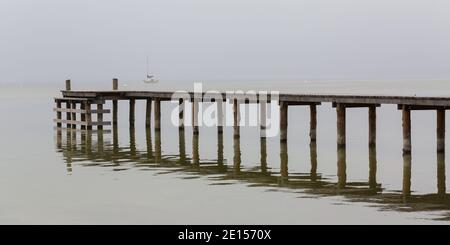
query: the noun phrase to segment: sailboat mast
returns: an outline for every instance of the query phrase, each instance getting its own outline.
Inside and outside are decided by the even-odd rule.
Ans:
[[[146,74],[148,77],[149,71],[148,59],[148,55],[146,58],[146,64],[147,74]]]

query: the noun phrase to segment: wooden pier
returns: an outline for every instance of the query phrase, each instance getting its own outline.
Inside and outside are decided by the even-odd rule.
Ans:
[[[196,171],[204,171],[198,166],[214,164],[202,162],[199,149],[199,103],[217,103],[217,172],[228,172],[224,157],[223,129],[224,125],[224,102],[230,103],[233,111],[233,151],[232,172],[224,177],[242,179],[242,176],[250,176],[252,180],[254,175],[270,178],[270,182],[292,187],[293,182],[288,170],[288,124],[289,106],[307,106],[310,111],[310,151],[311,169],[308,177],[311,183],[301,179],[298,187],[307,188],[313,186],[316,193],[317,184],[323,185],[318,193],[349,193],[353,195],[360,192],[371,197],[382,189],[376,179],[377,169],[376,142],[377,108],[384,104],[395,104],[402,116],[403,140],[403,201],[410,200],[411,190],[411,110],[436,110],[437,196],[447,199],[445,173],[445,111],[450,108],[450,97],[383,96],[296,94],[279,94],[276,102],[269,94],[266,101],[258,94],[251,98],[244,95],[221,93],[213,100],[204,94],[188,93],[189,98],[177,98],[179,109],[178,117],[179,145],[179,159],[163,155],[161,147],[161,126],[162,122],[161,103],[173,100],[173,91],[119,91],[118,79],[113,79],[111,91],[82,91],[72,90],[71,81],[67,80],[61,97],[55,99],[56,127],[60,130],[64,126],[68,129],[66,146],[68,166],[71,170],[72,155],[76,157],[84,156],[88,159],[104,159],[118,164],[121,157],[136,162],[149,161],[159,164],[166,163],[185,166],[189,161]],[[355,189],[353,185],[347,181],[346,162],[346,111],[353,108],[367,108],[368,114],[369,177],[366,189]],[[321,183],[320,176],[317,172],[317,107],[323,103],[329,103],[336,109],[337,159],[337,184]],[[253,173],[241,172],[240,121],[240,104],[259,104],[259,110],[261,173]],[[280,106],[280,135],[280,172],[277,178],[271,177],[267,165],[266,139],[267,117],[269,113],[268,103],[276,103]],[[128,102],[129,106],[130,143],[129,152],[123,152],[119,145],[118,134],[118,100]],[[136,149],[135,128],[136,100],[146,101],[145,119],[147,150],[145,154]],[[186,102],[192,102],[192,157],[187,156],[185,144],[185,110]],[[112,126],[113,144],[103,144],[103,134],[108,126]],[[112,101],[111,122],[105,121],[104,114],[111,113],[105,106],[106,101]],[[97,153],[93,152],[91,135],[92,131],[97,131]],[[82,149],[77,149],[76,133],[79,129],[84,132],[81,136]],[[420,197],[420,202],[425,201],[424,208],[436,201],[428,196]],[[62,149],[61,130],[58,131],[57,146]],[[444,201],[445,209],[450,211],[450,202]],[[386,194],[386,202],[391,202],[392,195]],[[152,136],[151,125],[154,129],[154,135]],[[152,137],[156,140],[152,146]],[[360,186],[361,182],[354,185]]]
[[[411,154],[411,110],[435,110],[437,117],[437,152],[445,152],[445,111],[450,108],[450,97],[385,96],[352,95],[290,94],[279,94],[278,101],[280,108],[280,142],[286,142],[288,137],[288,109],[292,106],[308,106],[310,110],[310,138],[312,142],[316,141],[317,119],[317,107],[326,102],[331,102],[337,113],[337,147],[346,147],[346,110],[354,108],[368,108],[369,130],[369,146],[376,146],[376,108],[383,104],[393,104],[397,105],[402,114],[403,140],[403,154]],[[117,125],[118,115],[117,101],[122,100],[129,101],[129,117],[130,127],[134,127],[135,119],[135,100],[146,100],[146,125],[150,127],[152,111],[154,115],[154,129],[158,132],[161,128],[161,103],[165,101],[171,101],[175,91],[118,91],[118,79],[112,79],[112,90],[106,91],[72,91],[70,79],[66,81],[66,89],[62,91],[62,98],[55,98],[56,123],[58,128],[65,124],[69,128],[76,128],[79,124],[81,129],[92,130],[94,125],[98,131],[109,125]],[[211,100],[217,104],[219,124],[218,129],[218,134],[223,134],[223,102],[227,101],[233,104],[234,126],[233,132],[234,138],[240,138],[240,120],[239,105],[243,103],[253,103],[260,104],[260,112],[261,137],[265,137],[267,103],[272,101],[271,95],[267,93],[267,101],[259,101],[260,95],[256,94],[255,98],[250,98],[245,94],[234,94],[230,96],[225,93],[220,93],[221,100]],[[189,92],[192,104],[192,122],[194,135],[199,133],[198,121],[199,103],[210,101],[204,101],[205,93],[197,94]],[[103,121],[103,115],[111,111],[103,108],[107,100],[112,101],[112,122]],[[184,112],[181,108],[185,106],[185,99],[179,99],[180,110],[179,117],[180,123],[179,128],[183,129],[185,125],[184,118]],[[92,119],[95,114],[96,122]],[[91,105],[96,105],[95,110]],[[63,119],[63,113],[67,116]],[[152,101],[154,106],[152,110]]]

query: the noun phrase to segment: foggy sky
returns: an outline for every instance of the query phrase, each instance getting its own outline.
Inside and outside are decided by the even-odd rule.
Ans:
[[[445,0],[221,0],[62,0],[0,0],[0,82],[21,83],[59,82],[67,78],[84,82],[110,81],[111,77],[118,77],[122,80],[142,80],[146,72],[145,58],[149,56],[151,70],[161,80],[203,81],[212,80],[330,80],[361,79],[366,80],[389,79],[450,79],[450,2]]]

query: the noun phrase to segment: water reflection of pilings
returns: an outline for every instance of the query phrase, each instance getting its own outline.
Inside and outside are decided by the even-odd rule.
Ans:
[[[438,195],[441,197],[445,197],[446,193],[446,183],[445,164],[445,153],[443,152],[438,152],[437,155],[437,181]]]
[[[283,141],[281,142],[280,143],[280,174],[281,176],[280,180],[281,184],[286,184],[288,181],[289,174],[288,173],[288,152],[287,143]]]
[[[234,137],[233,140],[233,146],[234,152],[233,161],[233,165],[234,173],[239,173],[241,170],[241,154],[240,141],[240,137]]]
[[[200,163],[199,143],[199,134],[195,133],[194,135],[193,133],[193,139],[192,148],[193,146],[192,153],[192,164],[195,164],[193,165],[198,166]]]
[[[185,136],[185,132],[183,127],[179,127],[179,160],[180,164],[185,164],[186,162],[186,153]]]
[[[260,140],[260,164],[261,172],[263,173],[267,173],[268,168],[267,165],[267,140],[265,137],[261,137]]]
[[[409,152],[405,152],[404,150],[403,157],[403,195],[404,201],[407,201],[411,195],[411,166],[412,160],[411,153]]]
[[[339,188],[345,188],[346,186],[347,181],[346,168],[346,147],[344,146],[339,146],[337,150],[337,160],[338,158],[337,165],[338,187]]]
[[[310,177],[312,181],[316,181],[317,179],[317,167],[318,163],[317,160],[317,144],[315,140],[311,140],[310,145],[310,158],[311,166],[310,173]]]
[[[369,148],[369,187],[373,189],[377,188],[377,182],[376,178],[377,172],[377,165],[376,146],[374,145],[370,145]]]

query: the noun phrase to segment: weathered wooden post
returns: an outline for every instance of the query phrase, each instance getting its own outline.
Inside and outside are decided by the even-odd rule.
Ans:
[[[260,101],[260,138],[266,138],[267,122],[267,102],[265,101]]]
[[[81,102],[80,104],[80,108],[82,112],[80,115],[80,119],[83,124],[82,123],[80,128],[83,130],[86,129],[86,106],[85,102]]]
[[[311,142],[315,142],[317,137],[317,109],[316,105],[312,105],[314,104],[310,105],[310,140]]]
[[[199,102],[194,99],[192,102],[192,118],[193,134],[195,135],[199,134],[199,124],[198,120],[199,114]]]
[[[91,108],[91,104],[88,100],[86,103],[85,101],[85,106],[86,114],[85,112],[86,117],[85,115],[86,125],[87,125],[86,128],[88,130],[92,130],[92,125]]]
[[[346,110],[345,105],[341,104],[337,104],[336,106],[337,118],[337,144],[338,148],[343,147],[345,147],[346,143]]]
[[[240,104],[239,104],[237,99],[234,99],[233,102],[233,134],[234,138],[240,138],[240,109],[239,111]]]
[[[62,107],[61,102],[60,100],[56,100],[56,106],[57,110],[56,114],[57,120],[57,128],[61,128],[62,126],[62,124],[60,120],[62,119],[62,114],[60,110]]]
[[[283,142],[287,142],[287,137],[288,119],[288,106],[287,102],[282,102],[281,100],[280,105],[280,141]]]
[[[217,126],[218,134],[223,134],[224,117],[223,112],[223,100],[221,99],[216,101],[217,109]]]
[[[403,153],[406,154],[410,154],[411,152],[411,124],[410,109],[405,105],[403,105],[402,112],[402,117],[403,137]]]
[[[152,99],[147,99],[146,102],[146,128],[150,128],[151,126],[151,120],[152,104]]]
[[[71,107],[72,111],[71,119],[74,121],[78,120],[77,119],[77,112],[76,114],[77,107],[77,103],[75,102],[73,102]],[[77,127],[75,123],[73,125],[72,123],[72,128],[75,129],[77,128],[75,127]]]
[[[98,120],[97,130],[103,130],[103,105],[102,103],[98,103],[97,106],[97,122]]]
[[[66,103],[66,110],[67,110],[66,114],[66,118],[67,122],[66,126],[68,129],[72,127],[71,121],[71,117],[72,113],[70,111],[71,107],[71,103],[72,102],[68,101]],[[71,89],[71,80],[67,80],[65,81],[66,91],[70,91]]]
[[[130,127],[135,127],[135,99],[130,99],[129,102],[129,123]]]
[[[185,105],[184,100],[185,99],[181,98],[179,100],[179,130],[183,130],[184,131],[184,115]],[[184,132],[182,133],[184,134]]]
[[[154,102],[154,115],[155,131],[160,131],[161,127],[161,103],[160,99],[155,99]]]
[[[112,118],[113,124],[113,126],[116,126],[118,121],[118,101],[116,100],[112,100],[113,112]],[[118,90],[118,80],[117,78],[113,78],[112,83],[113,90]]]
[[[445,151],[445,109],[438,109],[437,112],[437,152],[440,153],[446,152]]]
[[[374,106],[369,106],[368,112],[369,128],[369,147],[374,147],[376,144],[376,107]]]

